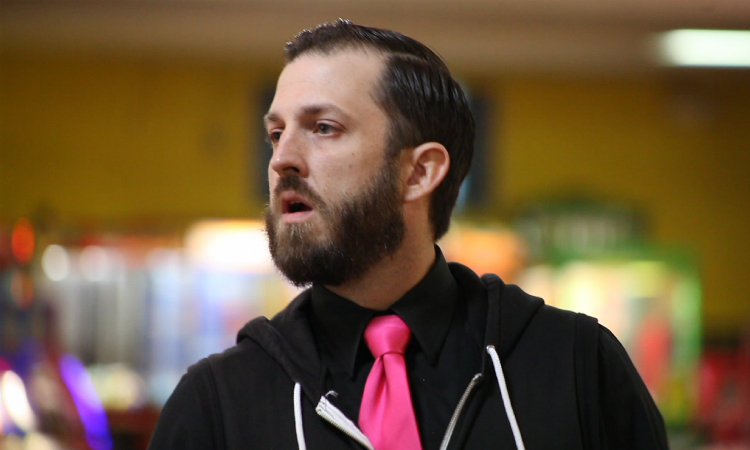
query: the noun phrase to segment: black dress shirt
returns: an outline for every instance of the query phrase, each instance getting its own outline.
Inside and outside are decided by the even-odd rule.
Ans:
[[[481,304],[486,292],[463,292],[454,279],[439,248],[435,246],[437,258],[426,276],[412,289],[385,311],[377,311],[365,308],[335,294],[321,285],[313,285],[311,323],[313,332],[326,373],[326,388],[329,392],[329,399],[356,423],[366,380],[374,361],[363,336],[368,322],[377,315],[396,314],[411,328],[412,338],[405,354],[414,408],[424,449],[438,449],[452,414],[471,379],[480,369],[484,324],[469,324],[467,310],[468,294]]]

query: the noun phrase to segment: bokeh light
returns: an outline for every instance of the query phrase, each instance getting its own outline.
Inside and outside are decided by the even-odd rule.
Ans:
[[[106,249],[100,246],[96,246],[92,245],[84,248],[81,252],[80,257],[80,267],[82,275],[86,280],[91,282],[104,281],[107,277],[111,270],[111,261]]]
[[[5,408],[10,418],[16,426],[27,433],[36,428],[36,418],[29,403],[25,386],[22,379],[13,371],[6,371],[0,378],[0,388]]]
[[[42,267],[45,274],[51,281],[62,281],[68,277],[70,270],[70,259],[67,251],[64,247],[54,244],[46,248],[42,256]]]
[[[30,221],[27,219],[23,218],[18,220],[13,230],[11,240],[11,246],[13,255],[17,262],[21,264],[27,264],[33,256],[35,243],[34,231]]]

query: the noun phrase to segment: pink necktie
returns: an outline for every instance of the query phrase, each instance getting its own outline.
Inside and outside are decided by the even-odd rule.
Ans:
[[[394,450],[398,449],[421,450],[420,438],[414,413],[405,362],[403,354],[411,338],[411,329],[396,315],[379,316],[371,320],[365,332],[365,339],[376,360],[367,378],[360,409],[359,422],[360,428],[370,440],[376,450]]]

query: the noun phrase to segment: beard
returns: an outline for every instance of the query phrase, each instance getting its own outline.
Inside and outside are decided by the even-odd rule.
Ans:
[[[378,262],[395,253],[402,243],[405,232],[405,227],[399,192],[397,158],[387,158],[373,179],[361,192],[336,204],[326,204],[320,196],[311,189],[305,180],[295,174],[280,178],[274,192],[275,197],[289,189],[302,195],[311,203],[326,229],[328,239],[321,239],[311,221],[283,225],[274,211],[269,206],[264,213],[265,228],[273,261],[282,274],[295,286],[302,287],[314,282],[335,287],[359,279]]]

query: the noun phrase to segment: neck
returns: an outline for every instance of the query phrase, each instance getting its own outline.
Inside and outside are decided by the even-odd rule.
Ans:
[[[326,286],[329,290],[362,306],[370,309],[379,310],[387,309],[423,279],[435,261],[435,253],[433,241],[429,240],[409,245],[406,239],[399,249],[392,255],[383,259],[359,279],[337,286]]]

